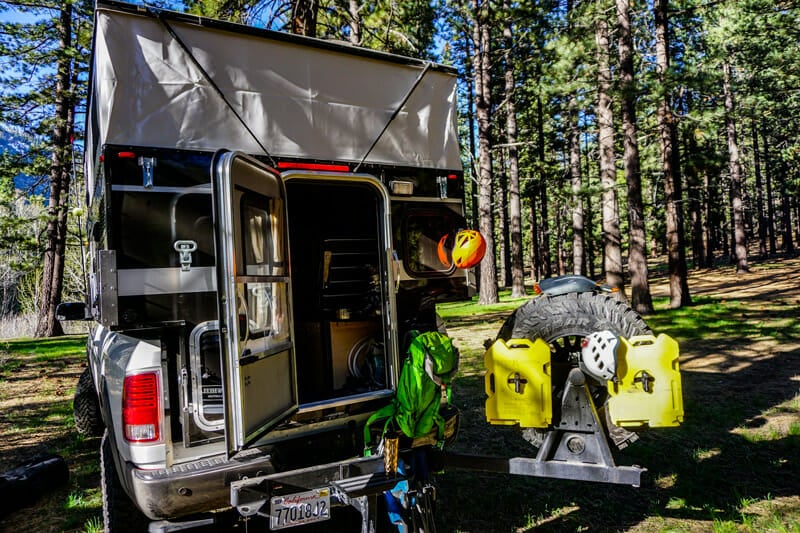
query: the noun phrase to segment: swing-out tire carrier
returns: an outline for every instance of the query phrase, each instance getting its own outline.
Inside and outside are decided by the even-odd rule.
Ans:
[[[631,485],[635,487],[640,487],[640,475],[647,470],[638,466],[617,466],[613,458],[604,426],[595,407],[588,389],[585,376],[580,369],[575,368],[570,371],[562,398],[560,425],[549,430],[535,458],[519,457],[507,459],[503,458],[472,456],[445,452],[444,465],[453,468],[486,471],[537,477]]]
[[[565,461],[546,460],[524,457],[507,458],[490,456],[483,456],[446,452],[444,456],[444,463],[447,468],[500,473],[556,479],[588,481],[627,485],[639,488],[641,475],[647,469],[637,466],[623,466],[591,464]]]

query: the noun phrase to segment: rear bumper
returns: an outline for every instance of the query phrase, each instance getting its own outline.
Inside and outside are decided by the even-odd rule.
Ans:
[[[273,484],[292,486],[294,491],[330,487],[338,504],[348,505],[352,498],[383,492],[396,484],[403,476],[385,476],[383,456],[350,458],[346,460],[276,473],[269,455],[253,448],[246,456],[226,460],[222,455],[161,470],[144,470],[128,467],[128,478],[137,505],[151,520],[166,520],[188,515],[226,510],[234,506],[244,513],[247,508],[254,512],[270,498]]]
[[[133,497],[139,508],[151,519],[160,520],[193,514],[230,508],[230,485],[233,481],[270,474],[275,472],[270,455],[257,450],[252,450],[245,457],[228,459],[223,456],[217,456],[171,467],[166,469],[150,470],[139,469],[130,464],[126,465],[127,476]]]

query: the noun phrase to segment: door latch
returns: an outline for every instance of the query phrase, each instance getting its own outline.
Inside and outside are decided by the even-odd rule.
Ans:
[[[196,241],[190,240],[179,240],[174,242],[174,248],[179,254],[179,260],[182,271],[189,271],[193,260],[191,254],[197,250],[197,245]]]
[[[154,168],[156,165],[156,157],[138,157],[138,163],[141,168],[142,166],[143,188],[149,189],[153,187],[154,183]]]

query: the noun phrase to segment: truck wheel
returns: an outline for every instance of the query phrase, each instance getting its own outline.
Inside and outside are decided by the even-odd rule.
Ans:
[[[625,303],[608,294],[585,292],[553,296],[543,295],[533,299],[516,309],[501,327],[498,338],[505,340],[516,338],[534,339],[541,338],[550,344],[553,391],[554,424],[558,423],[557,419],[565,383],[570,370],[577,367],[583,338],[596,331],[609,330],[615,334],[626,338],[636,335],[652,334],[651,330],[640,316]],[[608,399],[606,386],[589,378],[588,383],[595,406],[600,409]],[[536,430],[525,430],[524,437],[537,447],[540,443],[544,432]],[[629,440],[626,436],[614,437],[615,443],[620,446],[619,438]]]
[[[74,397],[73,407],[75,427],[79,434],[87,436],[98,436],[102,435],[104,426],[90,368],[86,368],[79,378]]]
[[[111,442],[107,429],[103,435],[101,445],[101,479],[104,533],[137,532],[144,532],[148,530],[149,520],[133,503],[126,494],[119,479],[111,449]]]

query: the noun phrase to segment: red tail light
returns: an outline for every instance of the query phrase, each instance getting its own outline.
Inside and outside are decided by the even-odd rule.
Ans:
[[[158,372],[150,372],[127,376],[124,381],[122,399],[123,421],[123,429],[126,440],[130,442],[154,442],[160,440],[161,410],[159,376]]]

